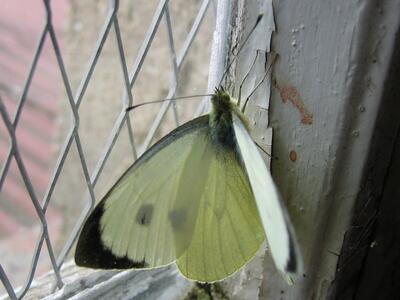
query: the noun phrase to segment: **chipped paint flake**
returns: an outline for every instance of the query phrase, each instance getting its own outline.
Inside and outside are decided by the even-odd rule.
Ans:
[[[297,108],[300,113],[302,120],[301,118],[301,123],[309,125],[313,124],[313,115],[305,106],[297,89],[293,86],[288,85],[286,86],[280,86],[275,80],[274,83],[274,87],[279,91],[280,95],[281,98],[284,103],[290,102]]]

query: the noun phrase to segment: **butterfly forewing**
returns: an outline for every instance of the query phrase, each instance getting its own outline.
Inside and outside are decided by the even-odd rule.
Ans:
[[[195,172],[189,172],[190,167],[196,169],[205,162],[193,162],[193,155],[202,156],[208,129],[208,116],[199,118],[187,123],[171,133],[155,145],[131,166],[106,195],[95,209],[86,222],[79,239],[75,256],[76,264],[96,268],[127,268],[131,267],[150,268],[169,264],[182,254],[190,242],[198,210],[200,194],[198,190],[203,185],[202,180],[207,177],[207,173],[195,178]]]
[[[270,250],[274,261],[278,269],[289,284],[293,283],[295,278],[302,270],[302,260],[293,229],[287,213],[281,203],[279,193],[265,164],[254,142],[239,117],[234,112],[232,116],[235,135],[239,151],[249,178],[251,186],[266,235]]]

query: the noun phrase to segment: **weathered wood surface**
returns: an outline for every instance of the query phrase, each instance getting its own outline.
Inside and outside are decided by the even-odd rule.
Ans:
[[[398,267],[400,256],[400,190],[399,182],[400,176],[400,101],[400,43],[400,36],[399,31],[395,38],[394,52],[392,54],[390,68],[384,84],[384,91],[381,103],[362,183],[355,205],[350,228],[346,233],[337,268],[335,291],[337,299],[398,299],[400,294],[399,284],[400,280],[400,271]]]
[[[83,299],[167,299],[173,300],[178,299],[184,295],[190,290],[192,283],[180,276],[178,270],[172,266],[161,269],[157,269],[146,271],[142,271],[130,270],[121,272],[113,271],[92,270],[78,267],[71,261],[64,266],[62,272],[63,278],[65,285],[61,290],[57,290],[53,293],[54,283],[54,275],[50,273],[35,281],[24,299],[46,299],[51,300],[72,299],[76,300]]]
[[[267,255],[262,295],[266,299],[324,299],[334,297],[337,260],[342,248],[343,240],[352,218],[353,209],[363,179],[379,109],[384,101],[384,84],[387,79],[395,48],[394,40],[399,29],[400,1],[377,1],[373,0],[355,1],[299,1],[285,0],[273,2],[276,28],[271,48],[280,55],[274,69],[274,85],[270,107],[270,126],[274,129],[272,172],[287,204],[299,238],[305,261],[305,277],[293,287],[287,287],[274,271]]]

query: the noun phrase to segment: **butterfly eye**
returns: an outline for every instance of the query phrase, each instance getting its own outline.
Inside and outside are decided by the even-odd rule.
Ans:
[[[139,225],[148,226],[150,223],[152,218],[153,210],[153,205],[147,204],[143,205],[142,205],[137,214],[136,219],[137,223],[141,224]]]

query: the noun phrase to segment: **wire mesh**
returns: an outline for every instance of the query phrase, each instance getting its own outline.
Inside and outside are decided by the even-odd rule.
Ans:
[[[97,200],[93,190],[123,128],[127,130],[132,153],[135,158],[149,147],[168,111],[172,110],[176,126],[180,123],[176,105],[173,101],[167,101],[162,104],[156,117],[150,127],[142,145],[139,151],[133,132],[131,116],[124,109],[134,103],[132,91],[155,36],[161,25],[163,18],[168,38],[169,54],[172,66],[172,73],[166,98],[174,97],[179,86],[178,75],[210,5],[210,0],[203,0],[188,34],[185,39],[181,48],[177,52],[174,40],[173,30],[168,0],[160,0],[155,10],[154,15],[132,67],[129,70],[125,54],[126,47],[123,43],[118,17],[119,0],[110,1],[107,15],[94,47],[87,68],[74,96],[70,80],[59,45],[59,39],[52,23],[52,6],[50,0],[43,0],[46,18],[21,95],[18,102],[14,115],[10,117],[1,99],[0,112],[8,133],[10,143],[8,151],[0,173],[0,190],[3,189],[5,179],[9,174],[11,161],[15,159],[19,171],[41,224],[41,232],[37,241],[30,267],[24,285],[17,289],[12,285],[6,272],[0,264],[0,278],[10,298],[14,299],[23,298],[31,286],[37,270],[39,256],[46,253],[50,260],[58,288],[63,287],[63,279],[60,270],[74,244],[80,229],[85,219]],[[19,140],[15,133],[31,87],[32,79],[38,68],[38,62],[43,53],[43,47],[46,39],[50,41],[62,79],[72,117],[71,125],[64,141],[53,171],[49,185],[43,199],[38,198],[20,153]],[[107,142],[92,172],[88,168],[87,158],[82,148],[82,142],[79,129],[80,123],[80,114],[79,109],[85,98],[85,94],[106,42],[110,37],[111,30],[114,34],[124,81],[124,94],[121,100],[123,104],[122,108],[108,137]],[[73,145],[76,147],[87,190],[88,203],[77,220],[69,237],[57,258],[49,234],[49,226],[46,216],[46,212],[52,199],[63,168]]]

